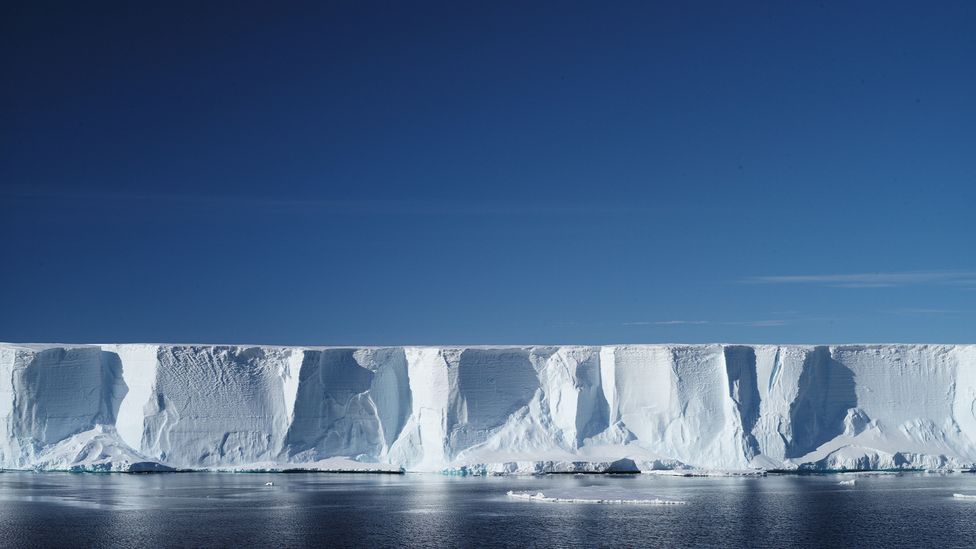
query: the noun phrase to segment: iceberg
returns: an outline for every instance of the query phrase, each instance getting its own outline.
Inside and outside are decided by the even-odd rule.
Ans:
[[[115,344],[72,345],[0,343],[0,467],[10,469],[94,471],[152,471],[156,470],[434,472],[457,474],[619,473],[672,471],[676,474],[746,474],[764,471],[960,470],[976,467],[976,345],[705,345],[308,347],[225,345]]]

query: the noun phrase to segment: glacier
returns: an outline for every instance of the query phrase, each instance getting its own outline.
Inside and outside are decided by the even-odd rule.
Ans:
[[[89,471],[246,470],[403,471],[490,474],[605,472],[807,470],[813,471],[914,469],[957,470],[976,467],[976,345],[703,345],[304,347],[225,345],[111,344],[77,345],[0,343],[0,469]]]

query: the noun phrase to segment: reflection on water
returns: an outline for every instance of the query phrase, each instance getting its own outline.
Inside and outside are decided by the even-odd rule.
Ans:
[[[111,546],[205,545],[462,546],[485,544],[508,546],[738,546],[761,547],[806,546],[917,546],[968,547],[976,544],[976,502],[951,498],[953,492],[976,492],[976,475],[929,476],[912,474],[862,477],[855,487],[838,486],[838,476],[772,476],[764,478],[685,478],[638,476],[559,476],[520,478],[458,478],[433,475],[211,474],[112,475],[8,472],[0,475],[0,546],[60,545]],[[594,493],[626,499],[667,499],[687,501],[683,506],[588,505],[526,501],[506,497],[507,490],[544,492],[562,497]]]

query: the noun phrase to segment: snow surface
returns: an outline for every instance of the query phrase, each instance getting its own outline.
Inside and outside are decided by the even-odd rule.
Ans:
[[[421,471],[482,474],[674,471],[678,474],[741,474],[759,470],[863,470],[918,469],[938,471],[972,468],[976,463],[976,345],[846,345],[842,346],[686,345],[328,348],[134,344],[88,345],[0,344],[0,467],[14,469],[121,470],[154,468],[156,464],[179,469]]]

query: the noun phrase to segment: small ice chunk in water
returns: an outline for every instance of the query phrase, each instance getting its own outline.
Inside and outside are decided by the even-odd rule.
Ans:
[[[623,504],[646,505],[684,505],[685,501],[667,500],[657,498],[647,499],[617,499],[595,498],[565,497],[550,497],[541,492],[534,493],[507,491],[507,495],[512,498],[518,499],[556,503],[604,504]]]
[[[265,486],[274,486],[274,483],[272,482],[267,482],[266,481]]]
[[[849,479],[851,480],[846,480],[838,482],[838,485],[845,486],[854,486],[856,483],[856,479]]]
[[[952,497],[959,499],[967,499],[976,500],[976,495],[958,493],[954,493]]]

